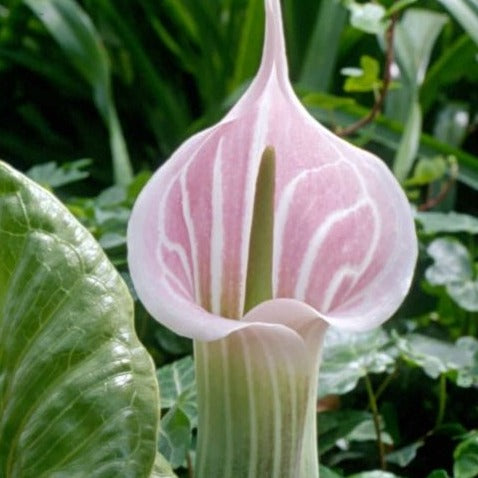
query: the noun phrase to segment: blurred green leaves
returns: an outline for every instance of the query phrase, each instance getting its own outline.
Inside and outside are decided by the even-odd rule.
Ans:
[[[109,130],[110,138],[110,147],[112,152],[114,177],[117,184],[128,184],[132,178],[132,168],[111,91],[110,67],[106,51],[98,34],[90,19],[73,0],[23,0],[31,8],[65,53],[68,59],[90,85],[93,91],[93,99]]]

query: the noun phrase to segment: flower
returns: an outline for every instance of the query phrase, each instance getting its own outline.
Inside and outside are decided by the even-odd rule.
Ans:
[[[274,477],[309,478],[318,477],[314,409],[321,340],[328,324],[353,330],[364,330],[381,324],[395,312],[409,289],[417,256],[416,236],[409,203],[396,180],[381,160],[335,136],[314,120],[296,98],[289,81],[279,0],[265,0],[266,28],[261,67],[247,91],[221,122],[187,140],[154,175],[135,203],[128,230],[128,263],[137,294],[153,317],[176,332],[194,339],[199,395],[199,434],[197,476],[211,478]]]

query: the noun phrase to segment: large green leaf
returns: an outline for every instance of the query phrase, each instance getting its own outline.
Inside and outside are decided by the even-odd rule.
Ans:
[[[155,457],[159,406],[157,384],[151,359],[136,337],[133,326],[133,303],[126,286],[92,237],[52,195],[4,163],[0,163],[0,476],[8,478],[133,477],[149,477]]]

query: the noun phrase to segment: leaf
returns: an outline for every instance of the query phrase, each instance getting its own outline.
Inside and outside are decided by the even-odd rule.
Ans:
[[[462,244],[455,240],[444,238],[440,238],[432,242],[427,250],[428,254],[434,259],[434,264],[425,271],[425,278],[433,285],[444,285],[449,296],[461,307],[468,311],[474,312],[478,310],[478,280],[474,279],[472,260],[468,251]]]
[[[161,428],[158,447],[161,454],[166,458],[173,468],[178,468],[184,463],[191,444],[191,424],[186,414],[179,407],[174,407],[169,410],[161,420]]]
[[[362,4],[357,3],[353,0],[346,3],[347,8],[350,10],[351,14],[350,22],[352,26],[367,33],[376,34],[383,33],[385,26],[384,18],[386,13],[384,7],[375,3],[369,2]]]
[[[441,374],[445,374],[459,386],[466,388],[478,383],[478,341],[471,337],[462,337],[454,344],[419,334],[410,334],[403,337],[396,337],[397,345],[405,358],[421,368],[430,378],[437,379]]]
[[[27,176],[34,181],[47,188],[56,188],[79,181],[89,176],[89,172],[82,170],[88,166],[93,162],[89,159],[81,159],[79,160],[63,164],[59,166],[54,162],[49,162],[37,165],[34,166],[27,171]]]
[[[360,69],[361,74],[357,76],[353,75],[347,78],[344,85],[344,90],[347,92],[366,92],[375,91],[380,87],[382,82],[379,77],[380,69],[378,61],[374,58],[364,54],[360,59],[361,71]]]
[[[162,408],[179,408],[188,416],[192,427],[196,427],[197,421],[196,386],[194,364],[191,356],[186,357],[160,368],[158,372],[158,376],[161,392],[161,404]]]
[[[465,281],[458,283],[453,283],[447,284],[446,290],[452,299],[461,307],[466,310],[470,312],[478,312],[478,281],[474,281]]]
[[[165,327],[158,323],[155,333],[155,338],[161,349],[162,349],[170,354],[179,356],[192,353],[192,341],[185,337],[179,336]]]
[[[463,78],[473,83],[478,77],[478,63],[476,60],[476,45],[467,34],[463,34],[452,43],[446,49],[433,64],[428,71],[420,93],[421,106],[426,113],[442,92],[445,86],[457,82]]]
[[[331,469],[319,464],[319,474],[321,478],[340,478],[343,476],[341,475],[340,475]]]
[[[420,86],[423,82],[428,66],[433,47],[443,27],[448,20],[447,15],[442,14],[428,10],[413,8],[406,10],[400,22],[396,27],[395,40],[395,46],[397,58],[402,73],[410,86]]]
[[[406,180],[404,184],[406,186],[421,186],[426,185],[443,178],[447,171],[447,161],[442,157],[437,157],[433,158],[423,158],[418,161],[414,169],[413,176]]]
[[[419,102],[418,101],[414,101],[411,106],[404,130],[402,139],[399,145],[393,164],[393,170],[395,175],[399,181],[404,181],[413,165],[413,163],[419,149],[420,137],[422,126],[422,114]]]
[[[427,269],[425,273],[426,278],[432,285],[443,285],[454,282],[466,280],[472,278],[473,269],[468,250],[459,242],[455,240],[447,238],[440,238],[433,241],[427,248],[427,252],[434,260],[434,264]]]
[[[325,91],[331,82],[340,44],[340,38],[345,26],[347,11],[339,0],[328,0],[330,1],[320,2],[319,10],[317,16],[312,35],[307,48],[300,76],[299,83],[308,88],[318,91]],[[329,21],[332,17],[335,21]]]
[[[453,465],[454,478],[475,478],[478,474],[478,433],[475,432],[457,446],[454,452],[454,467]]]
[[[448,17],[445,15],[427,10],[411,8],[406,10],[401,20],[396,26],[394,38],[395,57],[400,67],[400,75],[397,79],[401,80],[401,88],[388,93],[386,103],[386,114],[392,118],[405,123],[404,135],[395,159],[394,171],[401,182],[405,179],[411,166],[418,148],[417,137],[421,131],[421,106],[418,98],[420,87],[424,80],[433,47]]]
[[[335,446],[337,441],[342,439],[348,435],[358,426],[363,422],[371,420],[372,416],[369,412],[352,410],[342,410],[338,411],[329,411],[320,413],[318,417],[318,428],[320,444],[319,451],[320,455],[325,453]]]
[[[264,14],[263,2],[256,0],[250,0],[248,4],[242,29],[237,58],[235,62],[234,78],[233,85],[238,88],[244,81],[253,77],[260,62],[261,50],[259,46],[261,43],[260,38],[263,36]]]
[[[157,453],[156,458],[152,472],[150,478],[177,478],[172,469],[171,466],[163,456],[159,453]]]
[[[362,442],[367,441],[373,441],[377,440],[376,430],[374,424],[372,417],[367,420],[362,422],[355,427],[345,438],[346,440],[351,442],[354,441]],[[381,438],[382,442],[387,445],[393,445],[393,441],[389,434],[383,431],[383,423],[381,423],[381,430],[382,428]]]
[[[448,213],[434,212],[417,212],[415,216],[416,219],[422,226],[424,234],[449,233],[454,233],[465,232],[471,234],[478,234],[478,218],[470,215],[458,213],[453,211]]]
[[[36,478],[40,476],[64,477],[69,476],[109,477],[124,476],[149,477],[155,456],[158,418],[158,394],[152,361],[136,336],[133,326],[133,304],[125,284],[91,236],[52,195],[4,163],[0,163],[0,308],[0,465],[0,475]]]
[[[390,472],[378,470],[374,471],[368,471],[352,475],[349,475],[348,478],[400,478],[396,475]]]
[[[449,477],[448,473],[444,470],[440,469],[441,470],[436,470],[431,473],[428,476],[427,474],[427,478],[449,478]]]
[[[424,445],[424,441],[418,441],[394,451],[386,455],[386,461],[389,463],[394,464],[403,468],[409,465],[415,458],[419,449]]]
[[[474,41],[478,45],[478,8],[475,3],[474,7],[472,3],[473,0],[438,0],[456,19],[460,23],[463,28]]]
[[[384,373],[394,364],[394,359],[391,354],[386,348],[388,344],[388,336],[383,330],[379,328],[369,332],[361,333],[346,332],[335,328],[329,328],[324,341],[323,355],[319,378],[319,398],[332,394],[344,394],[354,389],[361,378],[369,373]]]

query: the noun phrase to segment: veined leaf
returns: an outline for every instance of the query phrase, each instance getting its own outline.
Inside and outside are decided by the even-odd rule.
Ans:
[[[473,312],[478,311],[478,282],[475,278],[473,272],[474,266],[467,248],[459,242],[448,238],[440,238],[433,241],[427,249],[428,254],[434,259],[434,264],[425,271],[425,278],[433,285],[444,285],[448,294],[459,306],[466,310]]]
[[[325,337],[322,362],[319,377],[319,396],[321,397],[332,394],[344,394],[354,389],[361,378],[369,373],[384,373],[393,365],[394,361],[391,351],[387,349],[388,335],[381,329],[376,329],[372,331],[363,333],[352,333],[339,330],[335,328],[330,328]]]
[[[133,304],[126,286],[93,238],[52,195],[4,163],[0,163],[0,434],[0,476],[25,478],[85,476],[103,478],[122,476],[149,477],[155,459],[158,418],[158,394],[152,361],[136,336],[133,326]]]
[[[445,374],[459,386],[466,388],[478,384],[478,365],[477,361],[478,345],[478,341],[471,337],[461,337],[455,344],[418,334],[413,333],[402,337],[396,337],[397,344],[404,358],[423,369],[425,374],[434,379],[438,378],[441,374]]]
[[[160,453],[164,455],[173,468],[177,468],[184,464],[191,442],[191,423],[187,416],[180,408],[174,407],[168,411],[161,421],[161,428],[158,446]]]
[[[93,162],[89,159],[81,159],[76,161],[75,161],[58,166],[55,162],[50,162],[36,165],[29,170],[27,174],[31,179],[45,187],[54,188],[60,187],[83,179],[89,176],[89,173],[83,169],[87,167]]]
[[[192,426],[196,426],[197,419],[196,387],[194,365],[191,355],[184,358],[162,367],[158,370],[158,378],[161,390],[161,402],[162,408],[179,408],[186,414],[190,421]]]

